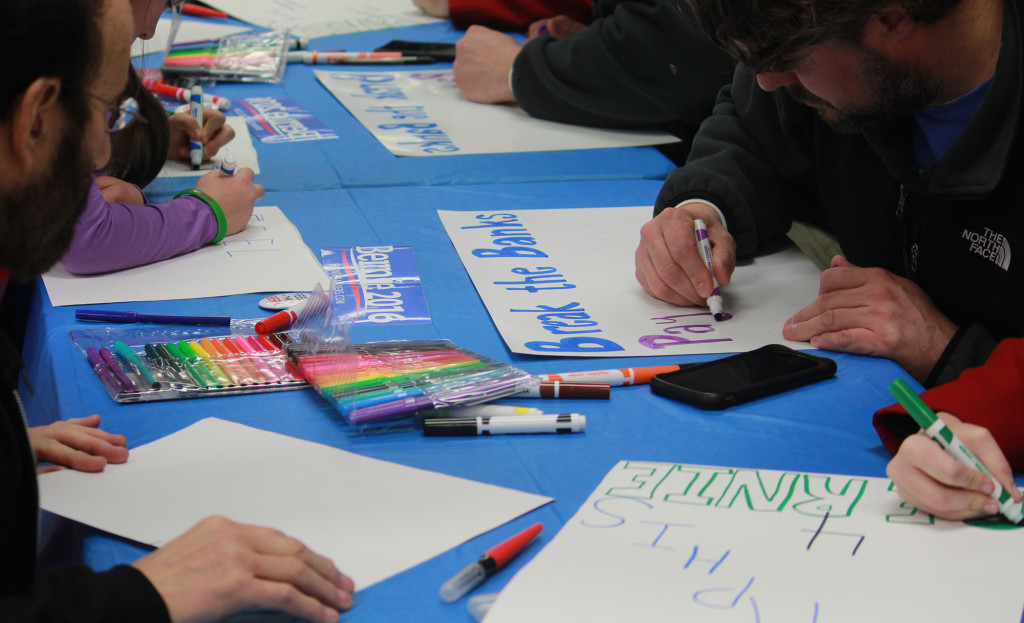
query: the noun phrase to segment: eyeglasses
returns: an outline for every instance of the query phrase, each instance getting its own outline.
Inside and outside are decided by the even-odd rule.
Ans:
[[[91,93],[85,93],[105,105],[106,132],[110,133],[114,133],[119,131],[130,125],[135,120],[145,123],[146,121],[139,113],[139,105],[137,101],[134,97],[128,96],[124,98],[114,107],[110,107],[109,101]]]

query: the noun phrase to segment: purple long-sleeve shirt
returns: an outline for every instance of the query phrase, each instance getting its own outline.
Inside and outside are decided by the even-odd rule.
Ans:
[[[150,263],[192,251],[210,242],[216,234],[217,228],[216,218],[208,205],[196,197],[186,196],[160,204],[137,205],[107,202],[94,180],[87,202],[87,207],[77,222],[71,247],[61,261],[71,273],[90,274],[114,271]]]

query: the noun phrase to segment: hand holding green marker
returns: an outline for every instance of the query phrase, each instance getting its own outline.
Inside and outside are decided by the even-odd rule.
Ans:
[[[999,505],[1000,511],[1009,521],[1020,524],[1024,520],[1024,509],[1020,503],[1015,503],[1009,491],[1005,490],[989,471],[973,454],[966,446],[902,379],[897,378],[888,388],[924,432],[958,461],[983,473],[991,478],[994,488],[990,495]]]

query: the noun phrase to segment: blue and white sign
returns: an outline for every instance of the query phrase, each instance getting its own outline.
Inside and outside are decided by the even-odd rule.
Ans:
[[[358,313],[356,324],[429,324],[431,320],[412,248],[407,246],[369,246],[341,248],[321,248],[322,266],[334,280],[333,304],[337,317],[343,317],[354,312]]]
[[[517,106],[483,104],[467,101],[457,88],[452,70],[435,70],[388,72],[362,72],[318,70],[314,72],[328,90],[392,153],[398,156],[432,156],[565,150],[656,145],[677,142],[677,137],[661,131],[610,130],[564,124],[533,118]]]
[[[337,134],[313,116],[292,99],[287,97],[255,97],[235,101],[233,107],[235,113],[244,117],[251,133],[265,143],[301,142],[315,140],[338,139]]]
[[[817,297],[820,272],[810,259],[795,248],[761,257],[737,268],[723,294],[728,320],[716,322],[706,307],[677,307],[646,294],[636,280],[634,254],[640,239],[640,227],[652,217],[649,205],[636,207],[489,211],[437,211],[500,334],[513,353],[590,357],[701,354],[740,352],[775,342],[799,349],[812,348],[808,343],[789,342],[780,336],[786,320]]]

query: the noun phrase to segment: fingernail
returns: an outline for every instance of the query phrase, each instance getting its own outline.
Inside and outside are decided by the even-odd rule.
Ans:
[[[995,502],[985,503],[984,512],[990,515],[995,515],[999,513],[999,507]]]
[[[986,494],[991,494],[994,490],[994,486],[991,482],[987,481],[982,483],[981,491]]]

